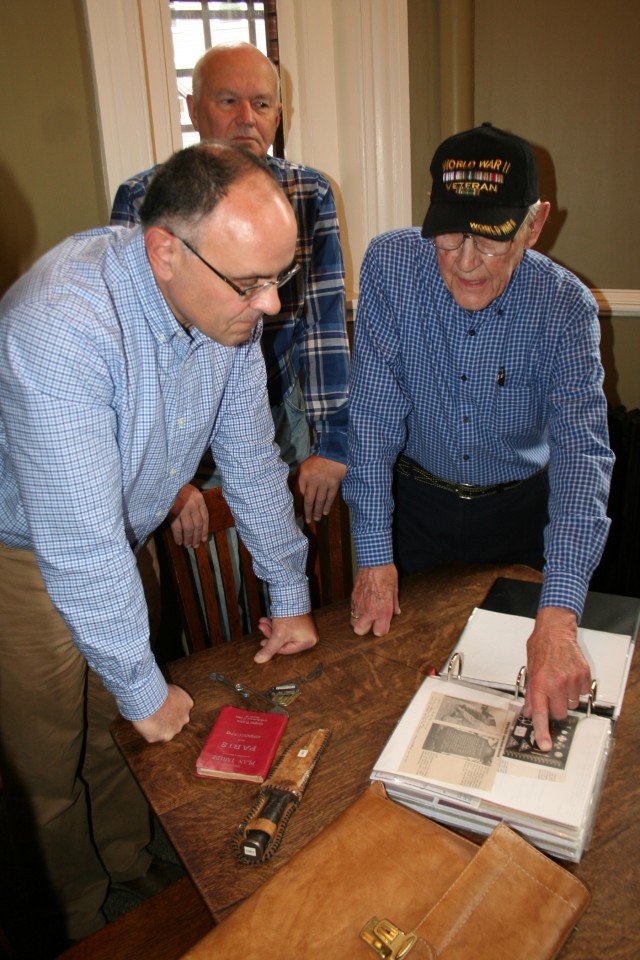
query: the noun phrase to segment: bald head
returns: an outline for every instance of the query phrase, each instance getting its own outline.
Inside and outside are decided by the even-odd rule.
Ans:
[[[197,62],[193,70],[192,81],[192,89],[193,97],[197,101],[201,98],[203,83],[208,74],[216,74],[216,63],[219,69],[224,69],[225,61],[232,62],[240,57],[245,67],[251,72],[264,69],[273,76],[275,83],[276,100],[280,102],[280,78],[276,67],[258,48],[247,42],[236,42],[215,45],[205,52]]]
[[[241,146],[264,158],[274,139],[281,115],[279,78],[275,66],[256,47],[247,43],[216,45],[208,50],[195,66],[193,76],[193,94],[187,97],[187,105],[194,128],[199,132],[201,139],[215,139]]]

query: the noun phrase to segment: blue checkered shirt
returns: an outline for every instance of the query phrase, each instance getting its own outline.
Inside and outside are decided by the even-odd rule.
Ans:
[[[430,472],[449,481],[485,486],[526,478],[548,465],[550,487],[549,522],[545,531],[545,565],[541,605],[568,607],[580,616],[590,577],[602,554],[608,530],[606,508],[613,458],[609,445],[596,303],[587,288],[571,273],[534,251],[527,251],[504,292],[483,311],[471,312],[458,307],[443,283],[433,245],[416,228],[386,233],[372,241],[363,261],[352,364],[348,472],[342,490],[353,511],[353,527],[358,563],[364,567],[392,562],[392,471],[400,451]]]
[[[284,617],[310,610],[305,568],[307,542],[295,524],[285,468],[275,447],[258,326],[250,343],[225,348],[193,329],[189,334],[176,322],[156,284],[147,261],[142,230],[102,228],[72,237],[45,256],[10,290],[0,304],[0,542],[35,552],[51,601],[61,613],[79,649],[118,700],[122,714],[131,720],[147,717],[166,699],[166,685],[150,651],[146,604],[133,553],[165,518],[181,487],[191,479],[207,444],[220,467],[227,499],[235,515],[240,534],[254,558],[257,575],[269,582],[273,613]]]
[[[313,432],[313,454],[346,463],[348,411],[349,348],[346,327],[344,270],[334,198],[328,181],[313,169],[278,158],[267,157],[267,162],[292,204],[298,224],[298,236],[295,257],[302,269],[292,281],[280,289],[281,311],[277,316],[264,319],[263,348],[267,370],[269,397],[272,406],[281,402],[290,392],[301,372],[306,415]],[[133,177],[121,185],[116,194],[111,215],[111,224],[133,225],[139,221],[139,210],[156,167]]]

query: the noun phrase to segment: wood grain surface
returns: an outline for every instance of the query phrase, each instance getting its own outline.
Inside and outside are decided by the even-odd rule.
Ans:
[[[375,760],[415,690],[430,669],[440,670],[473,608],[481,603],[497,576],[540,581],[540,574],[523,566],[476,566],[444,569],[410,578],[401,586],[401,611],[387,636],[356,638],[350,627],[348,601],[316,610],[315,615],[321,641],[315,649],[296,656],[279,657],[264,665],[254,664],[255,636],[192,655],[169,665],[170,678],[188,690],[195,702],[191,723],[168,745],[147,745],[125,720],[114,724],[114,737],[214,919],[218,921],[276,871],[363,791]],[[290,719],[282,746],[307,729],[328,727],[333,735],[313,774],[301,805],[290,822],[281,848],[268,864],[248,866],[236,861],[231,843],[235,828],[254,803],[256,784],[196,779],[194,774],[195,760],[221,706],[242,700],[227,688],[208,679],[213,669],[262,692],[277,683],[306,675],[321,662],[324,667],[321,677],[301,687],[302,695],[289,707]],[[589,888],[592,900],[585,916],[559,956],[565,960],[636,960],[640,955],[640,937],[637,887],[640,841],[637,810],[640,797],[637,773],[640,695],[638,664],[633,664],[620,720],[615,729],[615,742],[589,848],[580,865],[567,865]]]

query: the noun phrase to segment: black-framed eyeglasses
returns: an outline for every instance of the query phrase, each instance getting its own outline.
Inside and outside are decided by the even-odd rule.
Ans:
[[[272,287],[280,288],[292,278],[300,269],[300,264],[294,262],[291,267],[274,280],[259,282],[243,288],[239,286],[233,281],[214,267],[187,241],[183,238],[176,235],[172,234],[193,254],[221,280],[233,289],[240,298],[245,299],[249,299],[259,292]]]

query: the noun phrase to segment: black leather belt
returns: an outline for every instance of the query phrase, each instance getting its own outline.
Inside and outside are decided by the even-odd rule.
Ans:
[[[395,466],[399,473],[417,481],[455,494],[462,499],[473,499],[503,492],[514,488],[538,476],[545,471],[546,467],[527,478],[488,486],[477,486],[470,484],[451,482],[436,476],[427,471],[411,459],[401,453]]]

